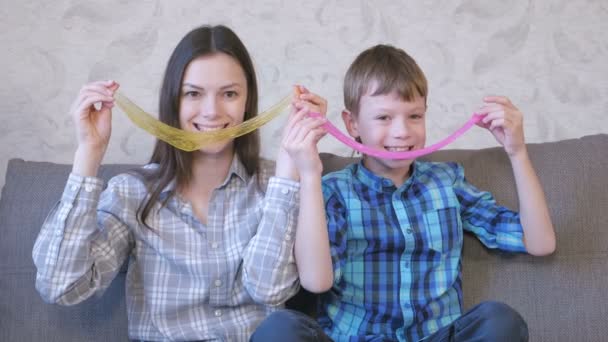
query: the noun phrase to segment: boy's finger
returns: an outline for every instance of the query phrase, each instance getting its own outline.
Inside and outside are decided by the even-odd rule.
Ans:
[[[485,96],[483,99],[484,102],[497,103],[504,105],[510,105],[511,102],[510,102],[509,98],[508,98],[504,96]]]

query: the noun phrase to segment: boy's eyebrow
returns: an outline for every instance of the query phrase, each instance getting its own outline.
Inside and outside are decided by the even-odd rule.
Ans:
[[[415,107],[410,109],[409,112],[426,112],[427,107],[425,106],[421,106],[419,107]],[[394,112],[394,109],[391,109],[383,107],[380,107],[376,108],[376,111],[385,113]]]

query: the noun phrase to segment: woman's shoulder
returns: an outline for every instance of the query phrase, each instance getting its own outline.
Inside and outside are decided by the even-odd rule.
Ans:
[[[119,190],[126,193],[133,192],[139,193],[147,191],[146,176],[151,174],[158,169],[159,165],[157,164],[151,163],[134,168],[118,174],[110,179],[108,182],[108,189],[115,191]]]

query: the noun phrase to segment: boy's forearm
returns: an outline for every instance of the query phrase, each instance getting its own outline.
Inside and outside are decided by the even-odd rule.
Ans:
[[[328,236],[327,224],[321,187],[321,180],[320,175],[316,176],[303,176],[300,181],[300,205],[296,235],[295,248],[295,256],[301,285],[309,291],[318,293],[327,291],[332,285],[333,281],[333,271]]]
[[[519,201],[519,211],[524,233],[524,242],[528,253],[539,256],[550,254],[556,249],[556,239],[547,204],[543,190],[528,155],[527,150],[524,150],[520,153],[510,157],[515,179]]]

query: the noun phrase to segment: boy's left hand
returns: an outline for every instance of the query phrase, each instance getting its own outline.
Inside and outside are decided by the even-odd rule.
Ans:
[[[484,104],[475,112],[479,114],[488,114],[476,125],[488,129],[492,133],[498,142],[502,145],[509,156],[513,157],[525,150],[525,142],[523,130],[523,115],[521,111],[510,102],[509,98],[502,96],[488,96],[483,98]]]
[[[327,116],[326,115],[327,109],[327,100],[320,96],[311,92],[304,86],[298,85],[298,90],[291,104],[298,110],[305,108],[308,110],[308,113],[315,113],[319,114],[323,117]]]

